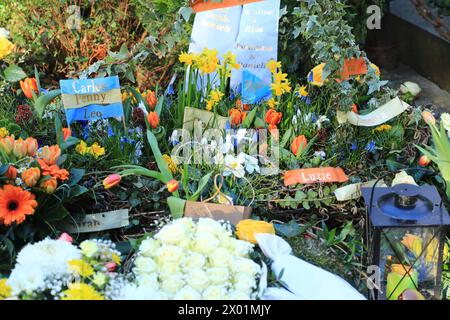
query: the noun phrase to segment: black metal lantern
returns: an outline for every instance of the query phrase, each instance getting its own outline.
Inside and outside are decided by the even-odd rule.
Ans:
[[[378,267],[380,281],[378,290],[375,291],[375,299],[398,300],[411,291],[416,292],[420,298],[433,299],[441,299],[441,282],[443,261],[448,252],[445,244],[446,228],[450,223],[450,219],[437,190],[434,186],[419,186],[411,184],[400,184],[390,188],[383,187],[362,188],[362,192],[370,218],[372,237],[371,245],[373,264]]]

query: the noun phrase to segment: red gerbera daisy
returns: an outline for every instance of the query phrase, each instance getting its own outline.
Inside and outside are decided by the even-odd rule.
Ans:
[[[25,219],[27,215],[32,215],[34,212],[38,204],[33,194],[18,187],[10,185],[5,185],[0,191],[0,220],[4,225],[8,226],[15,222],[18,224],[22,223]]]

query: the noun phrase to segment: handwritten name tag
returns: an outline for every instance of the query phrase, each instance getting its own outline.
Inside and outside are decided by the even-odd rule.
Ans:
[[[119,78],[116,76],[103,78],[75,80],[61,80],[60,83],[63,103],[68,123],[78,120],[90,120],[103,119],[113,117],[123,117],[123,111],[120,88]]]
[[[73,215],[73,220],[67,222],[62,228],[65,231],[71,233],[86,233],[103,231],[108,230],[121,228],[129,225],[129,210],[125,209],[120,210],[102,213],[92,214],[79,214]]]
[[[296,170],[286,171],[284,175],[284,182],[285,186],[300,184],[330,183],[334,182],[338,182],[340,183],[348,181],[348,178],[342,168],[323,167],[325,168],[320,168],[300,169]]]

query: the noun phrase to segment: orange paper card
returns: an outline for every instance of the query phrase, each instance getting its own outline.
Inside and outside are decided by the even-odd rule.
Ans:
[[[191,6],[196,13],[205,11],[218,9],[235,6],[249,4],[249,3],[260,2],[264,0],[208,0],[197,0],[191,2]]]
[[[350,77],[351,76],[367,74],[368,70],[367,65],[364,59],[362,58],[355,58],[353,59],[345,59],[343,68],[342,68],[340,76],[340,80],[343,81],[349,79]]]
[[[348,178],[342,168],[325,167],[323,168],[300,169],[296,170],[286,171],[284,175],[284,182],[285,186],[300,184],[328,183],[335,182],[340,182],[340,183],[348,181]]]

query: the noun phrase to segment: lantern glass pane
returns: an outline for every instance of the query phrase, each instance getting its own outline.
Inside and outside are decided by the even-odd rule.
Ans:
[[[385,228],[381,230],[380,257],[380,261],[382,298],[392,300],[397,300],[406,289],[410,289],[418,291],[426,298],[432,298],[435,292],[438,266],[439,250],[439,228]]]

